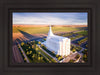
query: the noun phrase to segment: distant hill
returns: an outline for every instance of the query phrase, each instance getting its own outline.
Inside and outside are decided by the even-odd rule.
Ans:
[[[46,27],[50,25],[21,25],[23,24],[19,25],[15,24],[17,25],[15,25],[14,23],[13,27]],[[87,25],[53,25],[51,26],[58,27],[87,27]]]

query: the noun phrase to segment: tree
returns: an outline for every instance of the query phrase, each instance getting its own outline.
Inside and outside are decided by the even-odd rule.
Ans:
[[[32,57],[33,59],[35,56],[35,54],[33,54]]]
[[[38,52],[39,55],[42,53]]]
[[[21,45],[22,47],[24,44],[24,42],[22,42]]]
[[[41,45],[42,49],[44,45],[42,43]]]
[[[32,49],[33,48],[36,46],[32,45]]]
[[[28,50],[26,54],[29,55],[30,54]]]
[[[41,59],[42,61],[43,57],[41,57]]]
[[[39,40],[38,44],[40,45],[41,43]]]
[[[53,51],[51,52],[55,54],[55,51]]]
[[[56,60],[52,59],[51,60],[52,62],[56,62]]]
[[[26,58],[24,58],[24,61],[26,61]]]
[[[38,56],[38,60],[40,61],[41,59],[42,58]]]
[[[42,39],[45,41],[46,41],[46,38]]]
[[[38,41],[35,41],[35,44],[38,44]]]
[[[29,48],[30,50],[30,45]]]
[[[61,59],[61,57],[58,57],[59,62]]]
[[[25,50],[28,51],[28,49]]]
[[[38,48],[37,46],[35,50],[38,50]]]
[[[30,51],[30,53],[31,55],[32,51]]]
[[[69,62],[70,63],[74,63],[74,60],[71,59]]]
[[[35,44],[35,49],[37,46],[37,44]]]
[[[83,58],[87,58],[86,53],[85,55],[84,53]]]
[[[56,54],[57,59],[59,55]]]
[[[78,53],[75,58],[78,59],[80,56]]]
[[[71,51],[75,52],[77,50],[74,49]]]
[[[64,57],[67,57],[65,54]]]
[[[20,52],[23,53],[23,51]]]
[[[83,56],[83,59],[86,63],[87,61],[87,55],[85,53]]]

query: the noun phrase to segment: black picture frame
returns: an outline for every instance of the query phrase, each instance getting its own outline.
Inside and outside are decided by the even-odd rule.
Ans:
[[[99,12],[99,3],[94,1],[94,0],[92,1],[93,3],[81,3],[85,1],[81,0],[83,1],[76,0],[76,2],[64,1],[57,0],[53,1],[45,1],[47,0],[39,1],[39,2],[34,0],[32,1],[26,1],[22,0],[23,2],[15,0],[17,1],[13,2],[15,1],[9,1],[9,2],[1,0],[1,8],[0,13],[1,19],[0,17],[1,22],[0,29],[2,33],[1,32],[2,37],[0,37],[2,39],[1,41],[1,45],[0,56],[1,54],[0,61],[0,71],[1,75],[6,75],[10,74],[11,75],[31,74],[31,75],[34,74],[38,75],[43,74],[48,75],[63,74],[67,75],[65,74],[73,75],[71,74],[78,75],[85,75],[83,74],[90,75],[88,74],[94,75],[98,75],[100,74],[99,69],[100,69],[99,60],[99,41],[100,41],[99,38],[99,20],[100,16]],[[89,13],[88,21],[89,39],[89,63],[85,64],[48,64],[34,64],[12,64],[10,63],[11,59],[11,57],[12,41],[12,15],[11,15],[13,11],[21,12],[25,11],[44,12],[62,12],[69,11],[71,12],[76,11],[81,12],[85,11]],[[86,1],[87,2],[88,2],[88,0]],[[79,1],[79,3],[77,2]],[[98,40],[98,43],[97,41]]]

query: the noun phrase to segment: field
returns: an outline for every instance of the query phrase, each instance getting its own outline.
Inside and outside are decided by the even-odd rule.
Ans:
[[[29,39],[34,36],[37,37],[39,36],[40,37],[47,36],[47,34],[49,30],[49,25],[13,25],[12,32],[13,30],[13,40],[15,40],[20,37],[24,39]],[[71,25],[73,26],[69,25],[65,26],[67,25],[53,25],[52,28],[53,33],[55,34],[64,33],[70,32],[74,32],[77,31],[75,32],[82,30],[82,29],[86,29],[87,25],[80,25],[82,26],[78,25]],[[33,36],[31,36],[32,34]]]
[[[30,34],[47,34],[49,29],[49,26],[47,25],[38,25],[30,26],[26,26],[22,25],[22,26],[17,25],[13,25],[13,33],[18,33],[21,31],[19,30],[26,32]],[[73,27],[69,26],[61,25],[63,26],[59,25],[56,25],[58,26],[52,26],[52,30],[54,33],[61,32],[69,32],[81,30],[83,28],[88,27],[86,26],[79,26],[75,25],[77,26],[71,26]]]
[[[18,46],[20,53],[18,53],[19,55],[17,58],[16,55],[16,54],[14,50],[13,51],[14,55],[13,56],[17,59],[15,60],[13,57],[14,62],[26,62],[29,58],[29,62],[31,60],[32,63],[33,61],[33,59],[34,55],[33,54],[37,55],[35,56],[39,55],[39,57],[35,57],[36,58],[40,59],[40,56],[41,57],[42,57],[41,59],[44,59],[43,61],[41,60],[41,61],[36,59],[35,61],[34,59],[34,62],[42,62],[44,63],[45,61],[48,62],[56,62],[54,61],[58,62],[50,57],[52,57],[52,53],[50,53],[50,51],[43,49],[45,50],[44,53],[42,49],[40,49],[36,50],[37,47],[33,48],[32,48],[32,47],[31,44],[27,44],[27,43],[31,43],[30,42],[35,40],[35,41],[39,39],[43,39],[46,38],[47,34],[48,36],[49,26],[50,25],[13,25],[12,29],[13,33],[13,47],[16,47],[18,43],[20,45],[22,46]],[[88,42],[87,41],[88,32],[87,29],[88,29],[87,25],[52,25],[52,29],[53,33],[60,36],[67,37],[71,39],[71,43],[73,44],[71,50],[72,52],[79,51],[81,52],[81,48],[82,50],[83,51],[85,50],[83,49],[87,49],[88,46],[87,45]],[[28,52],[30,52],[32,50],[32,54],[31,52],[30,56],[27,54],[27,50],[23,48],[25,47],[20,44],[23,42],[24,42],[26,46],[30,47],[33,49],[28,48],[30,49],[29,50]],[[19,57],[23,58],[24,60],[21,59],[22,60],[17,60],[19,58],[21,58]],[[87,56],[86,54],[87,53],[86,51],[82,53],[86,53],[84,55]],[[56,59],[58,60],[59,58],[59,60],[62,59],[60,57]],[[85,58],[84,58],[86,62],[87,60],[86,56]],[[49,53],[50,54],[49,56],[45,53]],[[22,49],[19,47],[22,47],[23,51],[19,49]],[[16,45],[16,41],[18,42]],[[21,57],[20,54],[21,55],[23,56]],[[41,45],[40,47],[42,48]],[[71,62],[73,61],[72,59]],[[37,45],[36,43],[35,45]],[[26,57],[25,55],[26,53]],[[42,54],[39,54],[40,53]]]

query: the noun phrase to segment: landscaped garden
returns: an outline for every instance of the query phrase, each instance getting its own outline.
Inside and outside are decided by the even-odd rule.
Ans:
[[[21,46],[23,50],[28,58],[28,59],[30,62],[31,63],[56,63],[57,61],[53,58],[51,57],[47,54],[48,53],[53,56],[53,57],[57,57],[59,61],[60,60],[62,59],[61,56],[58,56],[55,54],[46,49],[47,48],[41,45],[43,49],[47,52],[46,54],[38,45],[42,44],[41,43],[41,42],[36,41],[32,41],[30,42],[25,43],[23,42],[22,41]],[[26,60],[21,51],[20,51],[22,53],[20,54],[24,57],[23,58],[25,62]],[[20,47],[19,49],[20,50]]]

